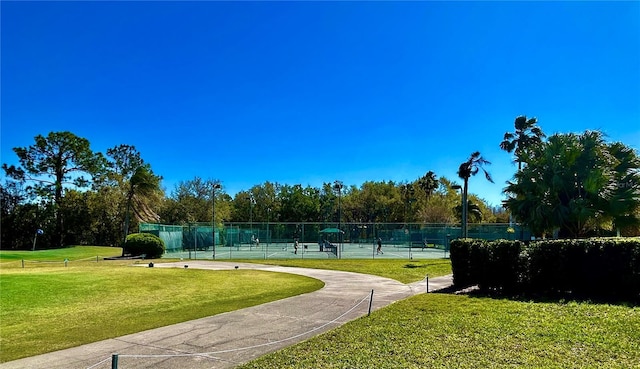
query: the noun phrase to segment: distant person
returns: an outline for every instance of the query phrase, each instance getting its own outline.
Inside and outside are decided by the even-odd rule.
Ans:
[[[380,237],[379,237],[377,241],[377,254],[384,254],[381,248],[382,246],[382,241]]]
[[[297,254],[298,248],[298,242],[297,238],[294,242],[294,254]]]

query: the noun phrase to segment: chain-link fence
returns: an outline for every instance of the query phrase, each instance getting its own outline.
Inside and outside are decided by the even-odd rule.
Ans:
[[[198,223],[183,225],[168,225],[145,223],[140,224],[140,232],[153,233],[164,240],[166,248],[165,257],[189,259],[261,259],[324,258],[437,258],[448,257],[448,246],[451,239],[461,237],[461,226],[446,224],[400,223],[260,223],[244,222],[217,224],[214,230],[211,224]],[[468,237],[491,240],[498,239],[525,239],[530,236],[529,231],[517,225],[501,224],[469,224]],[[377,250],[378,238],[381,244],[381,251]]]

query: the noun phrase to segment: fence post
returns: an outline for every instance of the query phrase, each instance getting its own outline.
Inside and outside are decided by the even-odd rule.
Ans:
[[[429,278],[427,274],[425,278],[426,280],[426,293],[429,293]]]
[[[370,316],[372,307],[373,295],[374,291],[372,288],[371,293],[369,304],[368,313],[368,315],[366,316]]]
[[[118,369],[118,354],[112,354],[112,356],[111,369]]]
[[[24,259],[22,259],[22,267],[24,270]]]

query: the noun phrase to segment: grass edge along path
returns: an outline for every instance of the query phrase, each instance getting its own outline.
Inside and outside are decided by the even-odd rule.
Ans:
[[[583,303],[558,303],[526,302],[473,297],[464,295],[422,294],[401,301],[318,336],[239,366],[240,369],[275,367],[300,368],[420,368],[432,367],[447,368],[524,367],[533,368],[640,368],[640,307]]]
[[[313,291],[322,288],[324,282],[311,278],[292,274],[245,270],[213,271],[208,270],[135,267],[102,262],[73,264],[68,267],[0,268],[0,305],[0,362],[4,362],[159,327],[231,311]]]
[[[381,259],[377,260],[365,259],[335,259],[331,260],[303,259],[293,260],[289,259],[259,260],[242,260],[238,259],[233,261],[259,264],[285,266],[288,267],[297,267],[343,271],[374,275],[383,277],[393,279],[406,284],[423,280],[427,275],[431,278],[451,274],[451,263],[449,259],[429,259],[413,260],[409,261],[404,259]]]

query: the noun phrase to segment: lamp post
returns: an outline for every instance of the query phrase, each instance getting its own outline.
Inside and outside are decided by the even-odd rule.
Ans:
[[[342,241],[343,241],[343,237],[341,227],[341,191],[343,187],[343,183],[340,181],[336,180],[333,187],[336,192],[337,190],[338,196],[338,226],[340,241],[340,254],[341,254],[343,246]]]
[[[215,261],[216,250],[215,231],[215,195],[216,189],[220,189],[221,187],[220,183],[215,183],[212,188],[212,221],[213,251],[212,257]]]
[[[266,246],[264,249],[264,258],[266,261],[267,255],[267,253],[269,245],[270,239],[269,228],[270,214],[271,210],[269,206],[267,209],[267,219],[266,230],[267,232],[266,236],[267,238],[266,243],[267,241]]]
[[[255,203],[255,200],[252,194],[253,193],[249,193],[250,209],[250,228],[251,238],[250,251],[252,247],[254,239],[253,230],[253,226],[252,217],[253,207]]]

